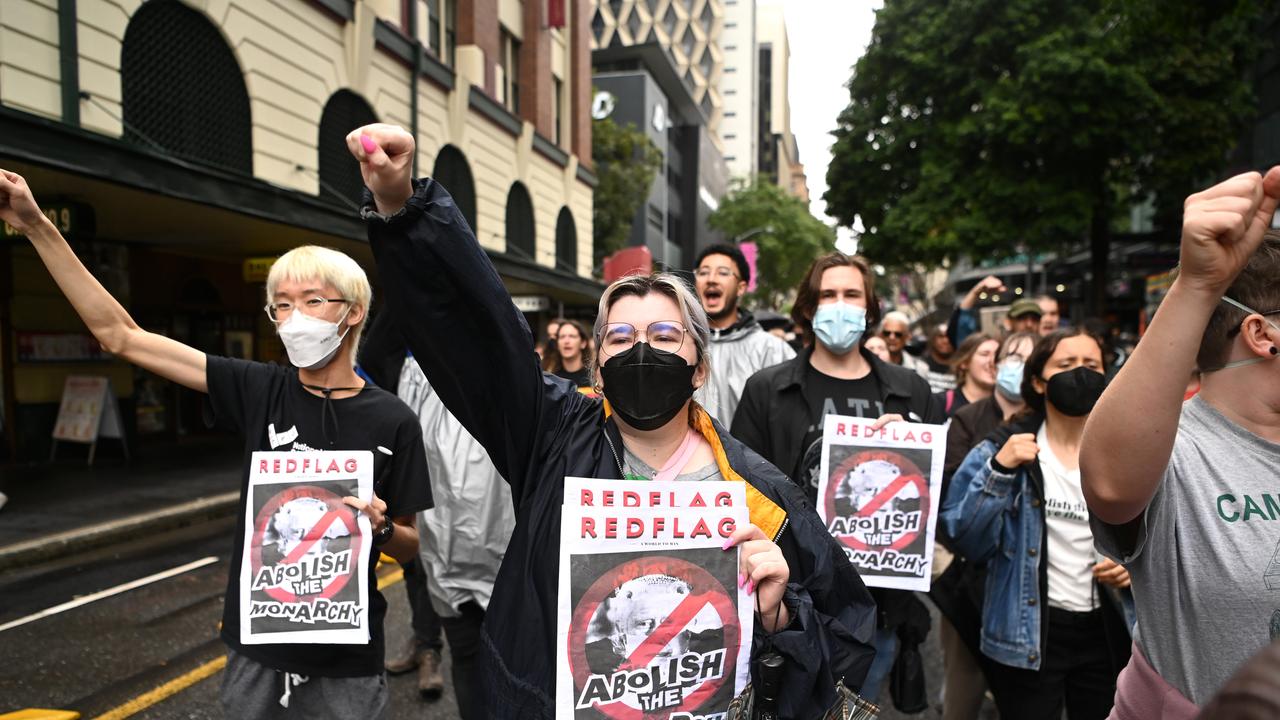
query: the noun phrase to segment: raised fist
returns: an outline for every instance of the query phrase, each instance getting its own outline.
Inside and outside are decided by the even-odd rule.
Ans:
[[[995,461],[1003,467],[1013,469],[1035,460],[1038,454],[1038,448],[1035,435],[1030,433],[1014,434],[1009,438],[995,456]]]
[[[346,140],[349,150],[359,163],[364,182],[373,194],[379,213],[391,214],[399,210],[412,194],[411,176],[415,149],[415,142],[412,135],[399,126],[384,124],[370,124],[357,129],[348,134]]]
[[[24,234],[28,234],[41,223],[47,221],[37,204],[29,187],[23,177],[15,173],[0,169],[0,218]]]
[[[1263,234],[1270,226],[1280,198],[1280,167],[1274,167],[1264,177],[1256,172],[1241,174],[1188,197],[1185,202],[1181,245],[1179,281],[1194,289],[1218,296],[1223,295],[1259,245]]]

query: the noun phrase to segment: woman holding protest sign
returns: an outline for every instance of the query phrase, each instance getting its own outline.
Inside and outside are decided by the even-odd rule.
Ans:
[[[1126,569],[1096,554],[1080,481],[1079,450],[1084,424],[1106,385],[1101,341],[1082,329],[1057,331],[1041,339],[1025,364],[1021,395],[1029,410],[998,429],[970,453],[953,477],[941,509],[940,520],[958,553],[968,561],[987,565],[980,646],[989,683],[1002,717],[1059,717],[1064,707],[1070,720],[1106,717],[1111,708],[1117,675],[1128,659],[1130,636],[1115,591],[1129,587]]]
[[[374,570],[380,551],[404,562],[416,555],[418,544],[413,515],[433,504],[419,425],[413,413],[395,397],[363,382],[354,371],[353,357],[371,302],[371,288],[365,273],[351,257],[327,248],[304,246],[290,251],[273,263],[266,282],[266,310],[294,368],[209,355],[171,338],[144,330],[92,275],[38,206],[23,177],[0,169],[0,217],[26,234],[56,283],[90,331],[108,352],[180,385],[207,394],[216,425],[244,436],[244,464],[235,544],[231,556],[220,635],[229,648],[221,698],[227,718],[388,718],[389,695],[383,669],[385,600],[378,591]]]
[[[350,133],[348,143],[373,197],[363,211],[388,301],[420,366],[451,412],[485,448],[511,488],[518,519],[484,623],[486,710],[493,717],[552,718],[557,704],[557,614],[559,610],[558,567],[564,477],[595,478],[652,477],[655,472],[680,478],[745,482],[750,522],[732,534],[724,550],[739,546],[742,580],[760,608],[755,623],[757,649],[768,643],[786,659],[778,702],[783,718],[818,718],[837,701],[837,683],[858,687],[870,663],[874,609],[865,587],[797,488],[778,471],[729,436],[690,397],[706,381],[708,322],[694,294],[676,276],[629,277],[612,284],[602,296],[594,333],[601,362],[592,379],[606,401],[583,396],[571,382],[540,372],[530,331],[450,195],[434,180],[410,178],[415,139],[398,126],[370,125]]]

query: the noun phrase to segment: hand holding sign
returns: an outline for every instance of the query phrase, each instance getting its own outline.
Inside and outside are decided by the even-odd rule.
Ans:
[[[1003,467],[1013,469],[1035,460],[1038,455],[1038,448],[1035,435],[1030,433],[1014,434],[1009,438],[995,456],[995,461]]]
[[[343,502],[347,505],[365,514],[369,517],[371,527],[375,529],[381,528],[385,520],[385,514],[388,507],[386,503],[374,493],[370,502],[366,502],[354,496],[348,496],[343,498]]]
[[[736,546],[740,548],[740,586],[745,584],[748,594],[756,592],[763,626],[770,632],[776,632],[789,624],[790,618],[786,607],[781,603],[789,578],[789,567],[779,547],[774,543],[755,525],[748,523],[738,528],[723,545],[725,551]]]
[[[1217,298],[1225,292],[1260,244],[1263,233],[1270,227],[1280,196],[1280,167],[1274,167],[1264,177],[1256,172],[1241,174],[1188,197],[1184,203],[1184,214],[1181,246],[1179,283]]]
[[[48,221],[36,202],[31,191],[24,178],[16,173],[0,169],[0,218],[7,222],[21,233],[28,234],[42,223]]]
[[[373,194],[379,212],[388,215],[400,210],[413,192],[411,180],[412,165],[416,144],[412,135],[399,126],[378,123],[364,126],[353,131],[347,135],[346,140],[349,150],[359,163],[364,182]]]

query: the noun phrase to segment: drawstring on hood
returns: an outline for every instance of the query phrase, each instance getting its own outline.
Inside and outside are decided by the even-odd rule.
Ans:
[[[291,694],[294,687],[305,683],[309,681],[309,676],[305,676],[295,673],[283,672],[284,680],[284,693],[279,699],[279,704],[285,708],[289,708]]]
[[[304,388],[321,393],[324,398],[321,411],[321,427],[325,442],[332,447],[340,433],[340,428],[338,416],[336,410],[333,406],[332,393],[339,391],[362,391],[365,387],[339,387],[333,388],[313,385],[302,383]],[[327,422],[330,416],[333,418],[334,436],[330,435]]]

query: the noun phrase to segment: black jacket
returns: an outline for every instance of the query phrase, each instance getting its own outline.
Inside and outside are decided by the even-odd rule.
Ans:
[[[483,446],[510,486],[518,520],[488,608],[482,633],[483,697],[490,718],[553,718],[554,714],[559,546],[564,477],[618,478],[621,474],[612,448],[623,447],[616,423],[607,420],[601,401],[580,394],[570,382],[540,372],[531,332],[450,196],[434,180],[418,180],[405,209],[385,219],[365,201],[370,240],[391,313],[418,363],[450,411]],[[834,684],[843,678],[850,687],[859,688],[872,660],[873,604],[863,583],[797,488],[781,472],[727,434],[695,404],[692,419],[716,452],[725,478],[746,480],[752,520],[775,538],[792,570],[786,601],[794,610],[795,622],[772,638],[776,650],[788,658],[778,706],[785,718],[819,718],[835,701]],[[763,638],[757,624],[756,648]]]
[[[799,485],[803,481],[794,475],[804,452],[803,441],[812,422],[809,405],[804,394],[804,385],[813,349],[809,348],[792,360],[760,371],[748,379],[732,422],[731,433],[774,465],[785,470]],[[881,393],[885,414],[899,413],[908,421],[941,424],[947,419],[944,407],[934,396],[926,380],[915,372],[882,361],[861,346],[859,350],[870,364]]]

